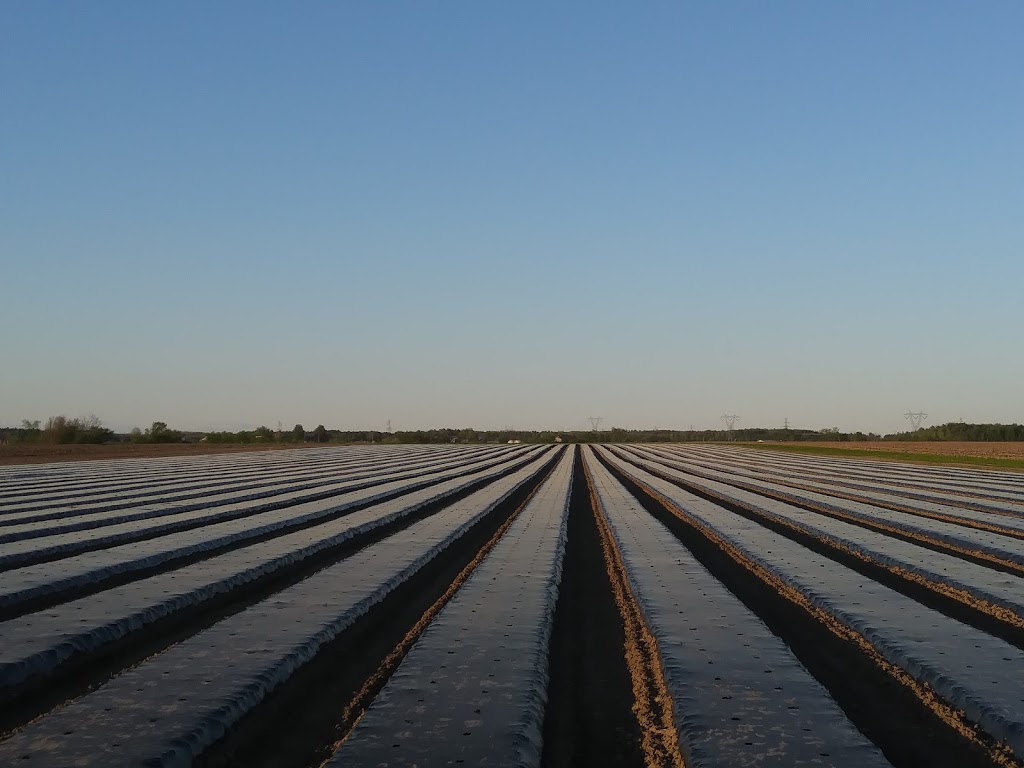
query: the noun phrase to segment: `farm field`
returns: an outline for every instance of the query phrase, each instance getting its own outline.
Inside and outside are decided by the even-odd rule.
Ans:
[[[1024,766],[1024,474],[767,451],[726,444],[570,446],[353,446],[0,466],[0,766],[367,766],[502,765],[955,767]]]
[[[274,450],[295,450],[306,447],[315,448],[315,443],[297,445],[281,444],[265,445],[259,444],[231,445],[200,442],[195,443],[140,444],[124,443],[93,445],[85,444],[46,445],[42,444],[18,444],[0,445],[0,466],[109,459],[136,458],[149,458],[173,456],[192,456]]]
[[[1024,442],[967,442],[945,441],[927,442],[905,441],[866,441],[845,443],[827,442],[774,443],[743,444],[758,449],[812,455],[827,455],[936,464],[987,467],[1020,471],[1024,471]]]
[[[907,452],[958,457],[1024,458],[1024,442],[968,442],[946,441],[923,442],[909,441],[905,442],[883,441],[869,441],[850,445],[852,447],[875,451],[894,452]],[[836,447],[836,443],[806,443],[810,445],[824,447]]]

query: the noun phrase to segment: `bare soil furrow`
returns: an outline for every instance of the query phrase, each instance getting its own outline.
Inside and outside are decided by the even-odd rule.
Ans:
[[[646,509],[671,530],[706,568],[790,646],[801,662],[828,690],[858,728],[874,742],[896,768],[909,768],[924,765],[946,768],[993,766],[1020,766],[1009,747],[992,739],[924,684],[885,659],[866,638],[840,622],[712,530],[648,486],[640,485],[602,457],[603,463],[621,483],[633,493]]]

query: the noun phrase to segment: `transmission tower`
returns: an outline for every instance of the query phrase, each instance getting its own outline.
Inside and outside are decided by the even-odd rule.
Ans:
[[[392,431],[392,423],[390,419],[388,419],[386,423],[386,432],[390,434]]]
[[[592,416],[586,418],[591,424],[593,432],[597,430],[603,420],[603,417],[598,417]]]
[[[784,419],[784,429],[787,430],[789,429],[789,424],[788,417],[787,417],[785,418]]]
[[[727,414],[723,414],[720,418],[726,425],[727,431],[732,431],[736,422],[740,417],[734,414],[731,415]]]
[[[908,410],[904,417],[911,422],[912,431],[918,431],[921,427],[921,423],[928,418],[928,414],[922,411],[912,412]]]

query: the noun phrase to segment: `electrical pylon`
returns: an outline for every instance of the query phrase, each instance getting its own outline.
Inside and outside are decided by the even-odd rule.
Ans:
[[[921,423],[928,418],[928,414],[922,411],[912,412],[908,410],[904,417],[911,422],[912,431],[918,431],[921,427]]]

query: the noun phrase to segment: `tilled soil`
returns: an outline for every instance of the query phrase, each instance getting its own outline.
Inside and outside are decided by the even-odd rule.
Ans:
[[[543,765],[547,768],[593,765],[645,766],[641,728],[633,709],[635,701],[630,673],[625,656],[625,626],[617,607],[606,565],[586,479],[578,461],[573,483],[566,549],[549,660],[549,690],[543,738]]]
[[[877,745],[895,768],[930,766],[937,768],[970,768],[994,765],[988,744],[967,738],[943,721],[942,716],[905,685],[882,668],[857,645],[781,592],[778,585],[764,580],[750,564],[736,559],[698,527],[672,512],[655,497],[608,464],[609,470],[637,499],[683,543],[704,566],[786,643],[808,671],[825,686],[856,727]]]
[[[96,445],[48,445],[20,444],[0,445],[0,466],[98,460],[103,459],[128,459],[239,453],[324,447],[315,443],[286,443],[267,445],[244,444],[234,445],[208,443],[154,444],[118,444]]]
[[[913,441],[880,441],[848,442],[844,443],[820,441],[792,443],[797,446],[808,446],[854,450],[866,450],[893,453],[908,453],[960,457],[1024,459],[1024,442]]]

